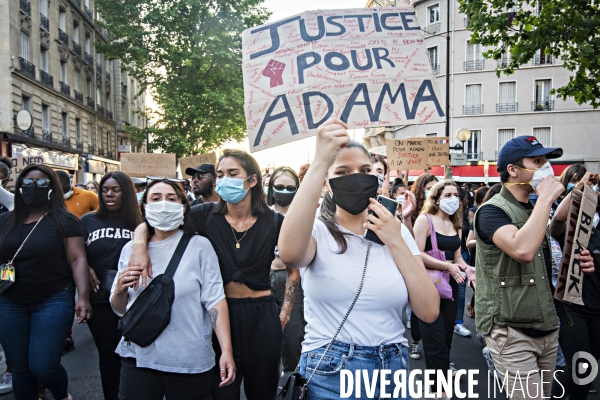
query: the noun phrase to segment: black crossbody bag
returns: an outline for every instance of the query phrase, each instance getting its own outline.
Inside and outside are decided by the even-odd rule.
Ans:
[[[180,240],[164,274],[156,276],[138,297],[120,320],[118,324],[125,341],[134,343],[144,348],[153,343],[156,339],[169,324],[171,319],[171,309],[175,296],[175,285],[173,277],[189,242],[193,236],[184,234]]]

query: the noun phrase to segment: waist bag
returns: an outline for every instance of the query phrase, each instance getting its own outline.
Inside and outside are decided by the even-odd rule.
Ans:
[[[156,339],[169,324],[171,319],[171,309],[175,295],[175,286],[173,277],[189,242],[192,235],[183,235],[179,242],[164,274],[159,275],[155,277],[134,302],[129,309],[119,321],[119,327],[126,342],[132,342],[142,347],[145,347],[153,343]]]

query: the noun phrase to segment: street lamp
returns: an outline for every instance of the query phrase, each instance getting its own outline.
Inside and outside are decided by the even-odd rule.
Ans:
[[[456,133],[456,138],[462,143],[462,147],[463,153],[464,155],[464,142],[469,141],[472,135],[470,130],[466,128],[459,128]]]

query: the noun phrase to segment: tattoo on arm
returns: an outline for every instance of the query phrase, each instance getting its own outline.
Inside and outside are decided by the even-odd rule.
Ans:
[[[218,310],[214,308],[212,308],[209,312],[210,317],[213,328],[213,330],[216,330],[216,324],[218,317]]]
[[[292,303],[295,301],[299,288],[299,282],[296,278],[295,280],[291,280],[288,285],[284,300]]]

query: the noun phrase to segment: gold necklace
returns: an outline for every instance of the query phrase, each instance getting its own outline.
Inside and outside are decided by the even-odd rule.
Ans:
[[[236,241],[236,249],[240,249],[241,248],[240,243],[243,240],[247,233],[249,229],[251,223],[252,223],[253,218],[252,216],[247,226],[247,228],[242,237],[238,241],[236,234],[236,233],[233,227],[230,222],[230,227],[234,236],[234,240]]]

